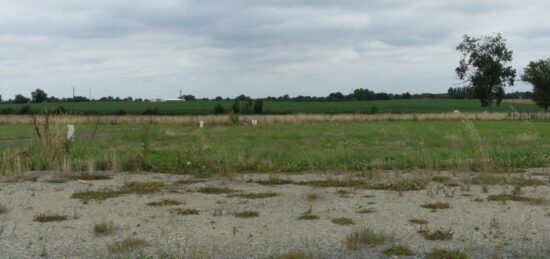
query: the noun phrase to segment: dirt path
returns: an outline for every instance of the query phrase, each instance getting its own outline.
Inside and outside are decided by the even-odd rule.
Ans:
[[[110,180],[59,180],[66,176],[49,173],[34,173],[40,175],[36,181],[0,183],[0,204],[6,208],[0,211],[0,258],[60,258],[64,256],[72,258],[100,258],[121,256],[138,253],[156,256],[163,254],[179,258],[268,258],[291,252],[301,252],[321,258],[345,258],[386,257],[381,253],[388,248],[397,245],[407,245],[419,259],[434,249],[460,250],[475,258],[482,258],[496,254],[508,255],[529,253],[543,258],[550,256],[550,211],[545,199],[550,197],[548,170],[538,170],[535,175],[513,175],[504,183],[491,179],[475,184],[476,175],[468,175],[469,180],[453,177],[448,173],[441,173],[442,177],[428,177],[408,173],[403,179],[396,178],[397,173],[382,177],[385,185],[374,179],[346,176],[330,177],[324,174],[288,175],[273,179],[261,174],[241,175],[231,178],[218,178],[196,179],[189,176],[154,174],[113,174]],[[364,244],[355,250],[349,249],[346,239],[353,231],[368,229],[387,236],[380,245]],[[426,240],[437,230],[451,234],[450,240]],[[66,220],[38,223],[36,217],[41,214],[46,217],[37,219],[52,220],[51,216],[66,216]],[[450,208],[438,209],[424,208],[435,203],[448,204]],[[272,185],[260,185],[257,180],[268,180],[268,184],[283,180],[288,184]],[[420,182],[419,190],[411,190],[413,185],[400,185],[400,183]],[[248,217],[237,217],[238,212],[250,212]],[[487,199],[511,199],[511,201],[491,201]],[[80,192],[80,199],[70,197]]]

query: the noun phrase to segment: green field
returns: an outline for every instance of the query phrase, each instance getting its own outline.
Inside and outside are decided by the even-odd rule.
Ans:
[[[367,101],[321,102],[265,101],[263,112],[267,114],[296,114],[303,113],[307,114],[362,113],[372,113],[374,108],[377,113],[444,113],[459,110],[463,112],[480,112],[484,111],[478,100],[434,99],[411,99],[407,100]],[[78,103],[63,103],[29,104],[32,111],[38,111],[45,108],[55,108],[62,107],[67,111],[72,113],[95,114],[116,114],[121,110],[128,114],[141,114],[148,109],[153,110],[157,109],[158,113],[167,115],[186,114],[213,114],[214,106],[219,103],[224,106],[225,110],[229,111],[233,101],[223,101],[197,101],[175,102],[100,102]],[[529,111],[543,111],[534,104],[523,103],[519,104],[503,103],[500,107],[494,107],[494,112]],[[17,113],[26,105],[20,104],[1,104],[0,112],[5,113],[10,110]]]
[[[341,172],[346,171],[368,171],[380,169],[416,169],[466,171],[505,171],[514,168],[545,167],[550,165],[550,122],[496,121],[478,121],[472,122],[450,121],[379,121],[371,122],[268,124],[257,126],[214,126],[201,129],[189,126],[156,124],[122,125],[99,125],[97,138],[93,141],[85,140],[74,141],[62,154],[56,156],[52,150],[44,150],[35,135],[32,125],[0,125],[0,167],[5,175],[20,170],[76,170],[109,169],[125,171],[143,170],[172,173],[288,172],[317,171]],[[94,125],[81,125],[76,129],[80,135],[90,135]],[[17,142],[13,139],[34,139],[33,144]]]

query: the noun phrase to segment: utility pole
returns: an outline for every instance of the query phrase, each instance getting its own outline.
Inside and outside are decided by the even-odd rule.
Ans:
[[[72,94],[73,100],[75,97],[75,89],[76,88],[72,87]]]
[[[180,89],[179,92],[179,97],[177,98],[181,98],[182,96],[182,89]]]

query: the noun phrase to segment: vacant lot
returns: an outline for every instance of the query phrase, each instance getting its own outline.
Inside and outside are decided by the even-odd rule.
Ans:
[[[330,174],[271,175],[259,174],[205,178],[160,174],[70,174],[39,172],[26,175],[34,181],[0,183],[0,253],[2,258],[60,257],[97,258],[129,258],[133,256],[160,258],[267,258],[292,253],[296,256],[283,258],[382,258],[387,254],[409,254],[417,257],[432,256],[438,253],[449,253],[476,258],[548,258],[550,254],[550,211],[548,204],[550,175],[547,170],[530,170],[524,173],[491,175],[442,172],[383,172],[367,177],[357,174],[334,175]]]
[[[58,170],[67,172],[74,171],[112,170],[117,171],[150,171],[168,173],[192,173],[293,172],[351,171],[372,172],[377,170],[416,169],[463,171],[506,172],[519,168],[549,167],[550,127],[549,122],[507,121],[375,121],[367,122],[280,123],[262,124],[256,127],[245,124],[232,126],[207,124],[202,130],[195,125],[186,125],[154,123],[136,124],[77,124],[77,139],[71,143],[44,142],[37,139],[35,130],[31,124],[0,124],[0,168],[4,174],[15,174],[26,171]],[[55,136],[64,139],[64,124],[51,126],[52,132],[57,127],[61,132]]]

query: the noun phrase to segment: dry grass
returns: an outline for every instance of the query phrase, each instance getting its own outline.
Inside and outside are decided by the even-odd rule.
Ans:
[[[322,194],[315,192],[309,192],[305,194],[305,197],[307,201],[311,202],[319,200],[323,197]]]
[[[268,179],[263,180],[259,180],[254,183],[256,183],[262,185],[272,186],[273,185],[281,185],[292,184],[293,182],[289,180],[287,180],[277,177],[270,176]]]
[[[468,255],[458,250],[450,250],[438,249],[434,249],[426,255],[426,259],[469,259],[472,258]]]
[[[362,214],[366,214],[375,213],[376,211],[375,209],[367,208],[363,209],[361,209],[357,211],[357,213]]]
[[[409,246],[400,245],[396,245],[398,246],[393,246],[384,250],[383,253],[388,256],[412,256],[415,254]]]
[[[136,182],[132,181],[124,184],[121,190],[124,193],[144,194],[148,194],[153,193],[160,191],[160,189],[164,187],[163,183],[159,181],[143,182]]]
[[[226,187],[220,188],[222,187],[202,187],[197,190],[197,192],[205,194],[227,194],[237,192],[239,191],[235,190]]]
[[[117,227],[111,222],[100,222],[102,223],[95,224],[94,227],[94,232],[96,236],[105,236],[113,234],[115,231],[116,233]]]
[[[100,201],[121,196],[122,195],[126,193],[119,191],[114,191],[109,189],[105,189],[101,191],[89,191],[77,192],[72,194],[71,198],[78,199],[79,199],[85,203],[86,203],[91,200],[96,200]]]
[[[527,203],[531,205],[540,205],[538,206],[546,205],[549,203],[547,199],[541,198],[533,198],[521,196],[513,194],[500,194],[498,195],[489,195],[487,199],[490,201],[498,201],[503,202],[510,201],[523,202]]]
[[[35,223],[36,222],[40,222],[44,223],[45,222],[49,222],[62,221],[67,220],[68,217],[66,215],[56,214],[49,214],[43,213],[38,215],[37,214],[34,218]]]
[[[249,199],[261,199],[279,196],[279,194],[274,192],[265,192],[261,193],[242,193],[230,194],[229,197],[235,197]]]
[[[102,174],[82,173],[84,174],[69,175],[68,177],[69,179],[80,180],[86,180],[90,181],[97,180],[108,180],[112,179],[112,177],[108,175]]]
[[[414,218],[409,220],[409,223],[419,225],[427,225],[428,223],[428,221],[423,219],[420,219]]]
[[[108,245],[108,249],[109,253],[113,254],[116,253],[124,253],[133,251],[139,248],[141,248],[146,246],[149,244],[145,241],[140,239],[132,238],[128,238],[121,241],[111,243],[113,244]]]
[[[63,178],[53,178],[55,179],[50,179],[46,181],[47,183],[58,184],[64,183],[68,182],[68,180]]]
[[[171,206],[183,204],[180,202],[175,200],[167,199],[163,199],[163,200],[156,202],[151,202],[147,203],[147,206],[153,206],[157,207],[164,206]]]
[[[382,245],[393,240],[394,238],[393,236],[382,232],[377,232],[369,228],[365,228],[354,232],[350,234],[346,237],[345,243],[347,248],[353,250],[358,250],[366,246],[372,246],[370,247],[378,246]]]
[[[420,234],[427,240],[433,241],[440,240],[450,240],[453,238],[454,232],[450,229],[445,229],[441,228],[433,231],[428,230],[430,229],[421,229],[417,232]]]
[[[328,114],[271,115],[252,115],[254,116],[243,115],[239,116],[241,121],[250,121],[252,118],[258,120],[259,124],[290,123],[342,122],[379,121],[420,121],[443,120],[453,120],[457,121],[468,120],[500,120],[511,119],[508,113],[498,113],[462,113],[458,114],[450,113],[430,113],[408,114],[336,114],[332,115]],[[227,125],[227,115],[211,115],[197,116],[193,115],[185,116],[154,116],[135,115],[113,116],[72,116],[54,116],[50,118],[51,122],[62,125],[73,124],[145,124],[149,123],[158,124],[167,124],[196,125],[199,121],[203,121],[208,125]],[[31,124],[33,119],[28,116],[12,115],[0,115],[0,123],[9,124]]]
[[[173,214],[182,215],[199,215],[200,211],[196,209],[187,209],[178,208],[170,210]]]
[[[299,252],[289,252],[275,257],[275,259],[312,259],[316,258],[311,254],[309,253]]]
[[[320,217],[312,213],[312,207],[310,207],[310,208],[299,216],[298,220],[315,220],[320,219]]]

